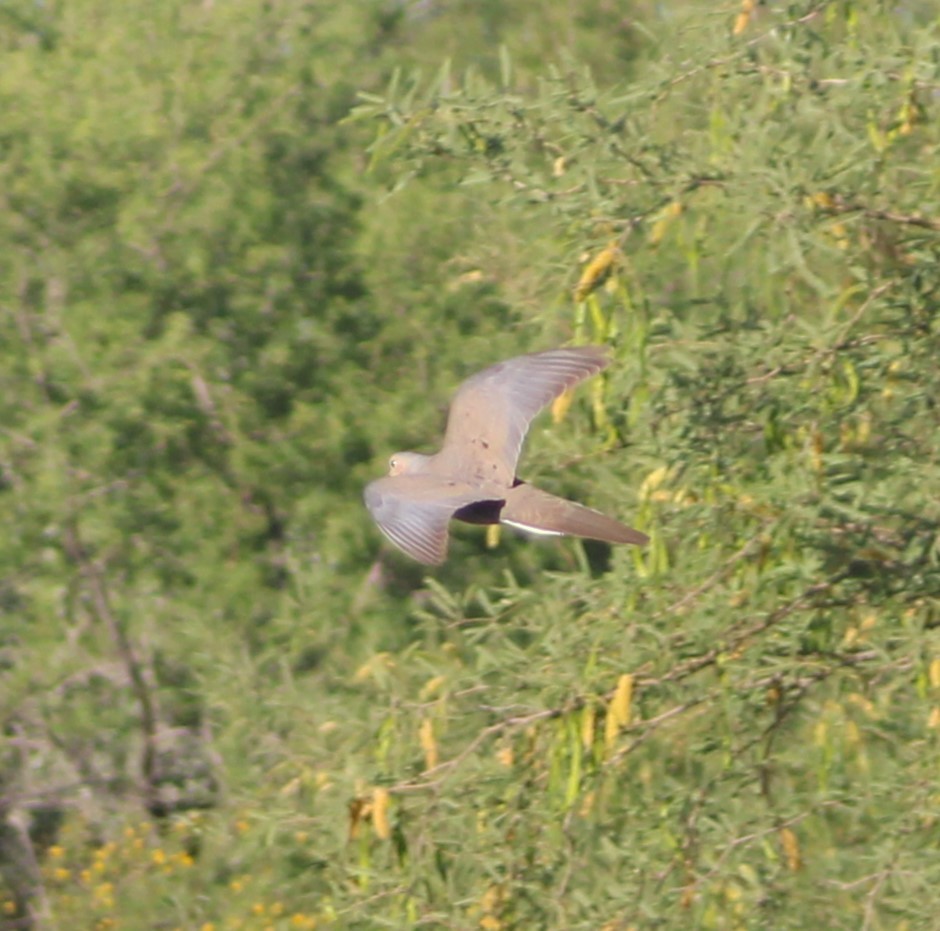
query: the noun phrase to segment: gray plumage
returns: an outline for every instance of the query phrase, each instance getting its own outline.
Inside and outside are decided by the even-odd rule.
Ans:
[[[472,523],[505,523],[536,533],[569,534],[616,543],[645,544],[649,537],[599,512],[518,481],[515,472],[523,442],[534,415],[564,391],[605,367],[610,361],[603,347],[588,346],[551,350],[513,358],[479,372],[461,384],[451,403],[442,449],[437,454],[397,453],[391,457],[389,475],[367,485],[364,495],[366,505],[382,532],[409,556],[425,564],[440,564],[447,556],[449,522],[453,517]]]

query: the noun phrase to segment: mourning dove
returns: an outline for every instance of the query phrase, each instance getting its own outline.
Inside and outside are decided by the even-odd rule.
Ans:
[[[507,524],[535,534],[574,535],[614,543],[646,544],[648,536],[595,510],[551,494],[519,480],[514,472],[532,417],[565,390],[604,368],[610,361],[603,347],[588,346],[550,350],[516,357],[487,368],[462,382],[451,403],[442,449],[434,455],[406,452],[395,453],[389,460],[389,475],[367,485],[363,499],[381,531],[406,554],[427,565],[443,563],[448,549],[448,525],[452,518],[479,524]]]

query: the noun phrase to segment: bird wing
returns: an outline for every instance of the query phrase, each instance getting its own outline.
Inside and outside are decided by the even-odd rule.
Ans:
[[[500,514],[500,521],[533,533],[574,535],[612,543],[625,543],[644,545],[650,541],[647,535],[591,508],[556,496],[525,483],[519,483],[507,493],[504,506]]]
[[[463,382],[451,403],[443,446],[434,466],[443,473],[472,482],[496,482],[505,487],[512,484],[523,441],[534,416],[563,391],[604,368],[610,362],[606,350],[598,345],[551,350],[512,358],[486,369]]]
[[[481,490],[461,482],[426,474],[389,476],[379,479],[366,486],[364,500],[378,527],[393,543],[411,557],[425,564],[433,565],[442,563],[446,558],[448,546],[448,523],[456,510],[481,500]]]

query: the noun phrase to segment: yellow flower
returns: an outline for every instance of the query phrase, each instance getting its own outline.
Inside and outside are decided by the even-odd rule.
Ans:
[[[93,896],[97,904],[105,908],[110,908],[114,906],[113,888],[113,884],[109,883],[102,883],[94,889]]]
[[[316,919],[302,913],[296,913],[291,916],[290,923],[292,927],[309,931],[316,927]]]

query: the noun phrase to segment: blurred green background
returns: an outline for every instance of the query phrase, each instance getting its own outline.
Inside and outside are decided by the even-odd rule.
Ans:
[[[940,914],[940,128],[940,29],[935,2],[568,2],[244,0],[136,2],[6,0],[0,17],[0,929],[350,929],[935,928]],[[563,411],[536,420],[519,470],[525,478],[619,516],[653,537],[644,549],[455,529],[449,563],[430,574],[383,543],[360,498],[395,449],[435,449],[450,393],[464,377],[505,357],[573,342],[608,343],[616,361]]]

